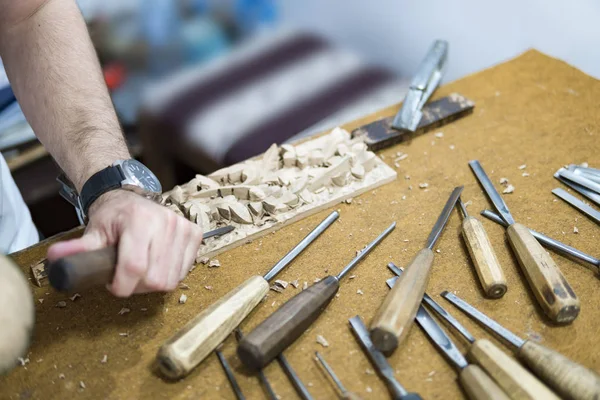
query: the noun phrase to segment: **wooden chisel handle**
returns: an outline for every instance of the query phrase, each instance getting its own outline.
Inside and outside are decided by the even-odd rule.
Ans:
[[[93,251],[79,253],[64,257],[48,265],[48,278],[50,283],[56,290],[63,291],[79,291],[93,286],[110,283],[113,278],[116,266],[117,258],[117,250],[116,246],[110,246],[105,248]]]
[[[422,300],[429,279],[430,271],[433,262],[434,254],[432,250],[427,247],[418,252],[416,256],[406,268],[402,276],[393,287],[378,310],[370,326],[371,339],[376,348],[385,354],[390,355],[397,347],[400,342],[407,336],[415,318],[417,310]]]
[[[253,330],[245,336],[238,346],[237,352],[240,359],[246,366],[252,369],[260,369],[264,367],[296,340],[318,317],[333,298],[339,289],[339,282],[335,276],[327,276],[327,277],[291,298]]]
[[[511,399],[522,399],[537,400],[541,399],[554,400],[560,400],[560,398],[525,368],[511,357],[505,353],[492,343],[485,339],[475,341],[469,350],[467,356],[470,361],[480,366],[500,387]]]
[[[536,375],[554,389],[563,398],[575,400],[584,399],[600,399],[600,376],[593,371],[571,360],[559,353],[543,346],[535,342],[528,340],[519,349],[517,355]]]
[[[506,292],[507,288],[506,279],[487,234],[481,222],[473,216],[466,216],[462,223],[462,234],[474,265],[479,279],[486,296],[490,298],[501,298]]]
[[[459,380],[469,399],[474,400],[508,400],[509,398],[505,392],[478,366],[473,364],[471,364],[460,371]]]
[[[159,369],[167,378],[176,379],[184,377],[221,343],[257,305],[267,293],[269,289],[269,284],[263,277],[258,275],[252,277],[210,306],[195,317],[173,336],[164,343],[158,351],[157,358]]]
[[[508,239],[519,261],[536,298],[547,316],[556,323],[570,323],[578,316],[580,309],[580,301],[554,261],[524,225],[516,223],[507,228]]]

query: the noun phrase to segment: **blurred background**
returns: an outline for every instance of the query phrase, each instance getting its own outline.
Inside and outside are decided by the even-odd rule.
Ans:
[[[594,50],[599,33],[600,2],[590,0],[571,2],[548,0],[485,2],[478,1],[338,0],[78,0],[101,62],[107,84],[133,154],[154,171],[166,190],[195,176],[245,159],[264,151],[271,143],[291,141],[347,122],[401,101],[420,62],[434,39],[444,39],[450,42],[449,60],[444,82],[454,80],[511,58],[532,47],[572,64],[592,76],[600,77],[600,52]],[[0,62],[0,147],[39,229],[46,237],[78,225],[73,208],[58,196],[57,167],[38,142],[21,113]]]

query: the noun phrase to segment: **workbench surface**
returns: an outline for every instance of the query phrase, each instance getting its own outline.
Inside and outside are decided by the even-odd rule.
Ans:
[[[563,164],[587,162],[596,168],[600,134],[600,83],[569,65],[531,50],[515,59],[446,85],[436,92],[436,98],[457,91],[476,102],[474,114],[442,128],[443,137],[437,138],[433,132],[380,152],[391,167],[398,151],[410,155],[399,164],[397,181],[332,208],[341,210],[341,218],[278,277],[282,280],[308,282],[339,270],[365,245],[393,221],[399,222],[396,230],[353,271],[357,278],[342,280],[340,294],[318,320],[285,354],[316,399],[335,398],[334,389],[314,360],[314,350],[320,351],[347,387],[367,399],[388,399],[387,391],[348,329],[348,319],[359,313],[368,324],[388,291],[384,281],[392,275],[385,266],[390,260],[405,266],[422,246],[453,187],[465,184],[463,199],[472,202],[468,209],[474,215],[491,206],[466,163],[478,158],[498,188],[500,177],[507,177],[516,189],[504,198],[518,221],[598,257],[599,227],[562,201],[556,201],[550,190],[561,185],[552,175]],[[37,312],[37,323],[28,363],[0,380],[0,398],[21,399],[56,399],[79,398],[120,399],[155,398],[166,399],[235,398],[215,355],[211,355],[189,376],[180,382],[165,382],[153,372],[153,359],[161,343],[186,323],[193,316],[253,274],[262,274],[332,210],[326,210],[263,238],[220,255],[221,268],[197,267],[186,280],[188,301],[184,304],[177,303],[183,289],[169,294],[140,295],[127,299],[112,298],[104,289],[85,292],[75,302],[49,288],[33,288]],[[506,241],[503,228],[481,217],[507,276],[508,292],[501,300],[485,300],[460,233],[460,216],[454,211],[438,245],[428,292],[479,338],[492,337],[438,295],[443,290],[451,290],[521,336],[538,340],[589,368],[600,371],[600,347],[597,342],[600,317],[600,283],[594,271],[558,255],[552,254],[581,300],[581,314],[571,326],[555,327],[545,320]],[[409,390],[419,392],[425,399],[465,397],[457,382],[457,374],[416,325],[405,342],[389,359],[400,382]],[[242,390],[250,400],[265,397],[257,379],[245,373],[235,354],[235,340],[230,336],[222,349],[234,368]],[[266,299],[241,326],[247,332],[298,291],[290,286],[281,294],[271,291]],[[275,362],[264,370],[276,392],[284,399],[296,398],[295,392]],[[46,247],[42,245],[24,251],[15,257],[24,270],[43,256]],[[396,106],[345,126],[348,130],[385,116],[394,114]],[[315,341],[320,333],[330,344],[326,349]],[[464,340],[450,332],[462,351],[466,349]],[[68,303],[66,308],[54,307],[62,299]],[[132,311],[119,316],[119,311],[126,306]],[[419,183],[429,183],[428,189],[419,189]]]

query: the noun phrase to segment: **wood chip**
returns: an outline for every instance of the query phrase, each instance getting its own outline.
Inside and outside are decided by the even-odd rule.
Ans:
[[[82,381],[81,382],[80,380],[79,385],[81,389],[85,389],[86,387],[85,383]]]
[[[185,290],[189,290],[190,288],[187,284],[183,283],[180,283],[179,288],[180,289]]]
[[[441,253],[440,249],[436,249],[437,254],[438,253]]]
[[[526,172],[525,171],[522,175],[523,177],[527,177],[531,175],[530,174]]]
[[[450,150],[454,150],[455,149],[455,145],[451,145],[449,146]]]
[[[508,179],[503,177],[502,179],[501,177],[499,183],[503,185],[507,185],[508,183]]]
[[[305,281],[304,280],[302,290],[306,290],[308,287],[308,283]]]
[[[24,358],[20,357],[19,356],[18,361],[21,365],[22,366],[24,366],[30,362],[30,359],[28,358]]]
[[[109,357],[105,354],[101,360],[100,362],[104,364],[105,363],[107,363],[108,358]]]
[[[203,257],[199,259],[199,262],[205,265],[209,263],[209,261],[210,261],[208,257]]]
[[[360,295],[363,295],[364,294],[362,290],[360,289],[358,289],[356,293]]]
[[[124,337],[128,337],[129,335],[129,333],[127,332],[122,332],[124,333],[119,333],[120,336]]]
[[[294,288],[298,288],[299,284],[298,279],[295,280],[290,282],[290,283]]]
[[[277,279],[279,280],[275,280],[274,284],[279,286],[283,288],[284,289],[286,289],[288,285],[288,282],[283,280]]]
[[[508,194],[513,193],[515,189],[513,185],[509,184],[504,190],[503,192],[504,194]]]
[[[356,278],[356,275],[353,275],[349,276],[349,279],[353,279]]]
[[[208,261],[208,267],[211,268],[217,268],[221,266],[219,260],[215,259]]]
[[[147,312],[147,308],[141,308],[141,311],[145,312],[146,310]]]
[[[579,233],[579,231],[577,227],[575,226],[573,230],[574,233],[577,234]]]
[[[322,335],[317,335],[316,338],[317,343],[321,344],[324,347],[329,347],[329,343],[328,342]]]
[[[365,371],[366,374],[369,375],[374,375],[375,372],[373,372],[375,371],[369,368],[368,367]]]
[[[444,137],[444,133],[442,132],[438,132],[437,134],[436,132],[434,136],[437,138],[440,138]]]
[[[59,379],[63,379],[64,380],[65,379],[65,375],[62,373],[61,373],[58,375]]]
[[[57,301],[56,307],[59,308],[65,308],[67,304],[66,303],[65,301],[59,301],[58,303]]]
[[[179,299],[179,303],[181,304],[185,304],[187,300],[187,296],[184,294],[182,294]]]
[[[118,315],[123,315],[130,312],[131,310],[128,308],[123,307],[118,313]]]
[[[82,296],[78,293],[74,293],[76,294],[72,294],[74,295],[70,297],[71,302],[72,301],[74,301],[78,298]]]
[[[277,285],[272,285],[271,287],[270,285],[270,290],[272,290],[278,293],[283,293],[284,289],[281,287]]]
[[[315,278],[314,283],[317,283],[321,281],[321,278]]]
[[[419,186],[419,188],[424,189],[424,188],[428,188],[429,184],[427,183],[420,183]]]
[[[39,304],[43,303],[44,299],[42,298],[41,298],[37,300],[41,303]]]
[[[372,388],[368,386],[366,389],[367,392],[370,393],[372,392]]]
[[[526,168],[528,166],[525,164],[521,165],[517,168],[520,170],[522,170]]]
[[[351,204],[353,200],[353,198],[349,198],[344,201],[346,204]]]
[[[214,288],[212,286],[208,285],[203,287],[207,290],[211,290]]]

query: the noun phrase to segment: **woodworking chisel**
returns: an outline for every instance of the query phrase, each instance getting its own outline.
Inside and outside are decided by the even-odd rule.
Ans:
[[[533,236],[526,226],[516,223],[505,202],[496,190],[480,164],[477,160],[472,160],[469,164],[484,190],[500,215],[508,225],[507,232],[508,240],[524,272],[537,300],[544,312],[552,321],[563,324],[570,323],[578,316],[580,309],[580,301],[554,261]]]
[[[528,229],[531,233],[542,245],[565,255],[570,256],[590,264],[595,267],[594,270],[598,271],[600,267],[600,259],[599,259],[563,243],[547,236],[534,230]],[[501,217],[490,210],[486,210],[481,211],[481,215],[503,226],[507,227],[509,226]]]
[[[535,400],[539,399],[558,400],[558,397],[528,371],[489,341],[484,339],[477,340],[451,315],[429,296],[426,292],[422,302],[435,311],[454,328],[462,334],[471,345],[466,357],[473,363],[478,365],[513,399],[528,399]],[[396,281],[402,275],[403,271],[393,263],[389,263],[388,268],[397,275],[387,280],[387,284],[391,289]]]
[[[552,190],[552,193],[561,199],[587,216],[595,222],[600,224],[600,212],[596,210],[590,206],[564,190],[559,188],[555,188],[557,189]]]
[[[600,194],[597,193],[587,188],[569,180],[561,176],[560,172],[562,169],[554,174],[554,177],[562,183],[594,202],[596,204],[600,206]]]
[[[222,352],[218,349],[216,349],[215,352],[230,383],[235,395],[237,400],[246,400],[237,381],[229,364],[225,358]]]
[[[98,285],[105,285],[110,283],[113,279],[117,262],[117,246],[110,246],[105,248],[93,251],[79,253],[61,258],[49,264],[46,268],[48,272],[48,278],[50,283],[56,290],[70,292],[83,290]],[[224,226],[203,234],[203,239],[207,239],[211,237],[223,235],[234,230],[234,226]]]
[[[184,377],[221,343],[257,305],[269,291],[269,281],[284,268],[288,265],[338,218],[339,214],[335,210],[313,230],[297,245],[288,253],[264,276],[256,275],[246,281],[204,310],[190,321],[180,330],[163,344],[156,355],[160,371],[168,378],[177,379]]]
[[[371,341],[368,330],[359,315],[349,319],[350,328],[353,332],[355,337],[368,357],[371,363],[377,371],[377,372],[386,385],[391,396],[392,400],[423,400],[417,393],[409,393],[398,381],[395,377],[393,368],[391,367],[383,353],[377,350]]]
[[[459,207],[463,214],[464,218],[462,224],[462,234],[484,292],[487,297],[496,299],[501,297],[506,293],[507,287],[506,279],[496,255],[483,225],[477,218],[469,215],[465,206],[460,197],[458,203]]]
[[[339,379],[333,370],[328,364],[319,352],[315,352],[316,358],[320,363],[326,372],[333,381],[339,390],[341,394],[341,398],[345,400],[362,400],[362,398],[356,394],[352,392],[348,391]]]
[[[370,326],[371,339],[377,349],[387,355],[391,354],[408,334],[427,285],[434,256],[433,248],[448,220],[463,189],[462,185],[454,189],[436,222],[427,240],[426,247],[419,251],[408,267],[404,277],[388,294],[377,312]]]
[[[248,367],[254,369],[263,368],[297,339],[318,317],[322,313],[338,291],[340,286],[340,280],[374,249],[396,226],[395,221],[362,251],[336,276],[327,276],[315,284],[299,293],[290,299],[260,324],[241,341],[237,350],[240,360]]]
[[[450,302],[470,317],[499,336],[514,348],[517,357],[529,367],[536,375],[563,397],[571,400],[596,399],[600,398],[600,377],[594,372],[571,360],[559,353],[531,340],[523,340],[457,296],[445,290],[441,295]]]

